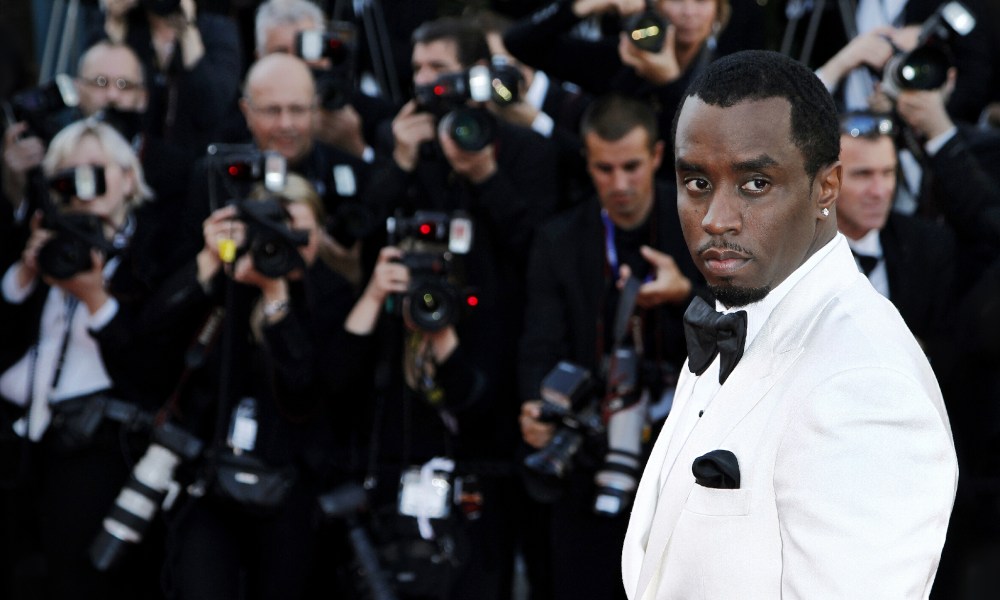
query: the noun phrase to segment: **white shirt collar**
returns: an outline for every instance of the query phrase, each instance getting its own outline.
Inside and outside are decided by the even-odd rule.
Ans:
[[[720,302],[716,301],[716,309],[727,314],[744,309],[747,313],[747,332],[745,347],[749,347],[753,340],[760,331],[774,309],[800,280],[832,251],[839,244],[844,244],[847,238],[838,232],[832,240],[818,250],[776,287],[761,301],[742,307],[725,308]]]

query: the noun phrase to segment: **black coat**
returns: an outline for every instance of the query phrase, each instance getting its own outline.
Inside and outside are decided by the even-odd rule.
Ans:
[[[519,361],[519,387],[521,400],[539,399],[539,385],[546,373],[561,360],[568,360],[592,369],[595,365],[598,336],[597,324],[607,283],[604,236],[599,203],[595,197],[553,218],[538,231],[529,263],[527,279],[528,293],[524,332],[520,342]],[[683,274],[695,282],[696,290],[703,279],[692,260],[681,231],[676,204],[676,189],[661,183],[657,187],[652,217],[656,226],[654,247],[674,258]],[[658,319],[662,346],[662,357],[680,367],[686,356],[682,319],[687,302],[658,308],[648,317]]]
[[[889,285],[890,300],[897,308],[907,325],[917,338],[927,345],[932,346],[940,341],[941,336],[947,331],[947,318],[955,298],[956,247],[953,232],[942,225],[914,217],[892,212],[879,237],[883,252]]]

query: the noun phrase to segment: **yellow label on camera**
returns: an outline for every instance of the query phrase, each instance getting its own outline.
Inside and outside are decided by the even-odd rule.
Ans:
[[[231,263],[235,261],[236,255],[236,245],[234,240],[230,239],[223,239],[218,241],[218,252],[221,260],[226,263]]]

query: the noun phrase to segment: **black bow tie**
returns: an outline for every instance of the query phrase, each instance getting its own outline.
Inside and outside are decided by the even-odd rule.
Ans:
[[[880,261],[879,257],[875,256],[860,254],[852,250],[852,253],[857,261],[862,271],[866,277],[873,271]]]
[[[746,311],[725,314],[716,312],[709,304],[699,297],[695,297],[686,311],[684,317],[684,325],[689,357],[689,369],[697,375],[704,373],[715,358],[717,354],[721,354],[719,379],[720,385],[724,382],[743,356],[747,325]]]

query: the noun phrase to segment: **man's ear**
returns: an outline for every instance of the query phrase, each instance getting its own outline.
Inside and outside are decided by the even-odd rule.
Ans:
[[[818,170],[815,180],[815,184],[817,191],[816,207],[819,212],[824,208],[832,210],[839,195],[842,179],[842,165],[839,160]]]
[[[662,140],[655,142],[652,150],[653,158],[653,166],[654,170],[658,170],[661,164],[664,152],[665,144]]]

